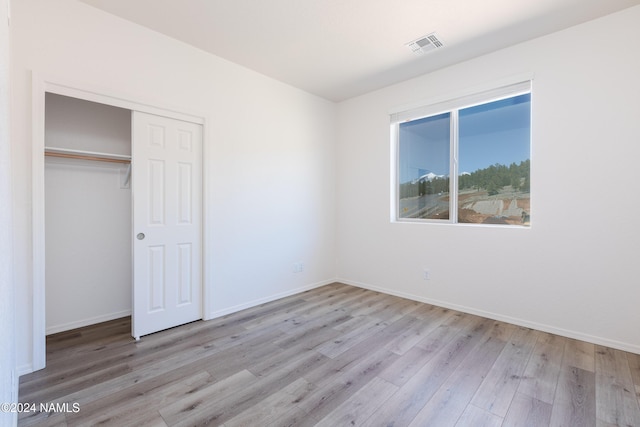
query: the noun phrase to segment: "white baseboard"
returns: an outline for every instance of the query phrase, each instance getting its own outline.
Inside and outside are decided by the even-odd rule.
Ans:
[[[562,336],[633,353],[640,354],[640,345],[631,344],[561,328],[524,319],[507,316],[470,307],[460,305],[444,301],[436,300],[402,292],[400,292],[363,283],[340,278],[338,278],[334,281],[341,283],[400,297],[433,305],[500,321]]]
[[[26,364],[24,364],[17,367],[16,368],[16,374],[18,378],[23,375],[28,374],[34,372],[33,365],[30,363]]]
[[[323,281],[297,288],[291,290],[255,300],[220,310],[214,311],[210,313],[206,320],[210,320],[260,305],[269,302],[300,293],[336,282],[334,279]]]
[[[108,321],[113,320],[131,315],[131,310],[125,310],[119,312],[106,314],[76,321],[58,325],[51,326],[47,326],[46,330],[46,334],[48,335],[74,329],[99,323]]]

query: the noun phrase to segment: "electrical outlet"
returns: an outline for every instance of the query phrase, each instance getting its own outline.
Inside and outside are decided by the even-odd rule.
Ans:
[[[304,270],[304,263],[300,262],[298,262],[293,264],[293,273],[302,273]]]
[[[423,271],[423,279],[426,280],[430,280],[431,276],[430,271],[431,270],[425,269]]]

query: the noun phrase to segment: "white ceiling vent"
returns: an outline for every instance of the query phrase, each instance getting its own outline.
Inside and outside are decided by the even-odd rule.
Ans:
[[[430,34],[417,39],[406,44],[412,51],[414,54],[421,55],[430,51],[440,48],[444,46],[435,33]]]

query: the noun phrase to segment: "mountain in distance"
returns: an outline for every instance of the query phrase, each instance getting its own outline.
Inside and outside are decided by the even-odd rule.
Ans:
[[[412,184],[414,184],[422,182],[432,181],[437,178],[444,178],[447,176],[443,175],[438,175],[430,171],[427,172],[427,173],[412,181]]]
[[[415,184],[423,182],[430,182],[437,178],[441,179],[446,178],[447,178],[447,175],[438,175],[430,171],[429,172],[423,175],[418,178],[411,181],[411,184]],[[471,173],[469,172],[462,172],[458,174],[460,175],[459,176],[471,175]]]

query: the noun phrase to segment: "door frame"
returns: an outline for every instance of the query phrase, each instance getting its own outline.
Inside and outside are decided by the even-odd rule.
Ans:
[[[45,187],[44,182],[45,162],[44,158],[45,136],[45,93],[51,93],[126,109],[158,115],[202,125],[203,129],[202,160],[202,280],[202,310],[203,320],[208,320],[212,311],[208,288],[210,273],[206,259],[208,254],[206,237],[208,233],[207,220],[208,200],[207,195],[208,169],[206,160],[209,154],[207,141],[209,132],[207,115],[169,108],[159,105],[154,101],[147,101],[109,89],[93,87],[86,83],[48,76],[44,76],[32,70],[32,264],[32,372],[46,367],[46,328],[45,243]]]

